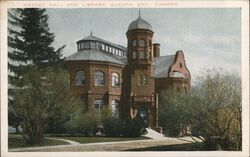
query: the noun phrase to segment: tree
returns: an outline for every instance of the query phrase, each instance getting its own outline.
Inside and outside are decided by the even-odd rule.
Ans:
[[[13,90],[21,90],[25,86],[23,78],[25,74],[29,71],[32,66],[36,66],[38,69],[50,67],[61,67],[63,63],[61,52],[65,46],[60,47],[56,51],[52,46],[54,39],[54,34],[49,32],[48,21],[48,16],[45,9],[35,8],[27,8],[23,9],[19,8],[17,9],[10,9],[8,13],[8,50],[9,88],[8,93],[9,91],[9,111],[12,112],[18,104],[13,96]],[[19,119],[11,114],[9,114],[9,120],[10,125],[18,126]]]
[[[201,131],[204,140],[208,147],[212,149],[235,150],[241,150],[242,133],[241,122],[241,79],[236,75],[232,74],[213,71],[204,76],[199,78],[200,81],[190,94],[186,102],[188,107],[187,109],[190,114],[190,122],[193,128]]]
[[[179,93],[173,90],[173,89],[169,89],[165,91],[162,91],[159,96],[159,124],[162,128],[163,126],[163,131],[166,135],[171,136],[179,136],[180,134],[181,128],[181,124],[186,124],[190,123],[188,121],[187,112],[185,109],[185,96],[183,93]]]
[[[160,94],[159,117],[159,123],[166,130],[171,133],[178,133],[180,123],[190,124],[192,131],[192,135],[201,138],[204,142],[207,149],[212,150],[220,149],[227,150],[241,150],[242,133],[241,122],[241,79],[237,75],[228,73],[221,70],[220,72],[216,71],[209,71],[206,75],[199,77],[196,84],[187,95],[180,95],[172,92],[168,92]]]
[[[60,70],[55,71],[50,69],[46,70],[41,70],[37,68],[32,68],[29,73],[26,73],[23,78],[23,80],[26,85],[23,89],[14,91],[15,101],[19,103],[15,108],[14,112],[15,116],[19,118],[21,122],[22,134],[26,143],[31,144],[39,144],[43,142],[43,134],[44,130],[48,125],[51,119],[55,118],[57,114],[61,114],[66,109],[79,102],[70,94],[70,92],[67,75],[64,71]]]

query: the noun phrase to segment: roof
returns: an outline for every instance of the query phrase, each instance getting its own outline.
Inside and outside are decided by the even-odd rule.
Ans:
[[[129,25],[128,30],[139,29],[145,29],[153,31],[152,26],[146,21],[139,16],[138,18]]]
[[[113,43],[105,40],[92,35],[92,32],[90,35],[85,38],[78,41],[76,42],[86,41],[90,40],[91,41],[97,41],[101,42],[106,43],[112,46],[123,50],[125,51],[128,49],[126,47]]]
[[[66,61],[97,61],[113,63],[123,65],[125,64],[126,60],[121,57],[114,56],[114,55],[102,52],[95,49],[85,49],[87,50],[82,50],[75,53],[71,55],[66,58]]]
[[[170,66],[174,63],[175,57],[175,55],[167,55],[169,56],[164,56],[156,57],[154,58],[155,74],[155,78],[161,78],[168,77],[168,74]]]

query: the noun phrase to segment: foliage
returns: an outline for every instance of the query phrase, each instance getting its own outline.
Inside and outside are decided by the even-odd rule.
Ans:
[[[199,78],[200,82],[196,87],[190,94],[189,98],[187,102],[189,106],[189,112],[192,113],[190,119],[193,128],[200,130],[202,134],[206,141],[211,141],[216,143],[221,149],[226,150],[241,150],[241,144],[242,138],[241,131],[242,133],[241,122],[241,79],[237,75],[225,73],[221,73],[214,71],[203,77]]]
[[[52,46],[54,39],[54,34],[49,32],[48,21],[48,16],[45,9],[35,8],[25,8],[23,9],[20,8],[16,9],[9,9],[8,16],[8,50],[9,88],[8,92],[9,94],[9,99],[8,103],[9,111],[9,124],[17,128],[20,123],[20,119],[11,113],[15,112],[15,108],[19,108],[19,104],[14,96],[14,90],[22,90],[22,88],[26,86],[25,84],[28,80],[23,80],[25,75],[29,72],[31,67],[35,66],[39,69],[45,69],[49,67],[57,68],[62,67],[63,61],[61,53],[62,49],[66,46],[63,46],[55,50]]]
[[[204,141],[207,148],[212,150],[216,149],[231,150],[241,150],[241,144],[242,138],[241,131],[241,83],[240,78],[236,75],[224,72],[210,71],[206,75],[199,78],[196,84],[187,95],[178,95],[169,93],[165,95],[164,94],[160,96],[160,112],[159,117],[160,125],[163,125],[166,129],[173,128],[178,128],[179,123],[186,123],[191,125],[192,129],[196,131],[196,136],[202,136]]]
[[[105,135],[109,137],[116,137],[121,135],[122,129],[122,124],[120,119],[116,117],[110,117],[103,120],[103,126]]]
[[[24,82],[26,86],[20,90],[15,90],[14,93],[15,102],[18,102],[18,104],[13,111],[14,115],[19,118],[21,122],[22,134],[26,143],[31,144],[38,144],[43,142],[43,134],[44,130],[48,125],[50,121],[54,121],[57,116],[64,113],[66,109],[65,107],[76,103],[74,97],[68,93],[70,93],[67,74],[62,70],[57,70],[57,71],[49,69],[47,70],[40,70],[36,68],[32,68],[29,73],[25,74],[23,78]]]
[[[171,89],[170,89],[160,93],[159,98],[159,124],[162,128],[163,126],[163,132],[169,136],[179,136],[181,127],[180,129],[181,124],[188,124],[187,111],[186,111],[184,106],[185,104],[185,95],[181,94],[183,93],[178,93]]]
[[[132,118],[128,118],[123,121],[122,126],[122,136],[129,137],[138,137],[142,135],[143,124],[144,124],[142,119],[139,117],[137,117],[133,119]]]

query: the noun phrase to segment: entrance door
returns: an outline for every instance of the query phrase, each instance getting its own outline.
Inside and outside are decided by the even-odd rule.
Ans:
[[[144,127],[147,128],[148,126],[148,110],[144,107],[140,107],[139,110],[139,116],[143,119],[144,123]]]

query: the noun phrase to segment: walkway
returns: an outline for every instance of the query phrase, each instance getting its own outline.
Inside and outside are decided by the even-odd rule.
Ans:
[[[15,151],[13,152],[19,151],[23,152],[30,151],[46,152],[57,151],[107,151],[122,151],[131,149],[142,148],[157,146],[166,145],[170,145],[183,144],[196,142],[191,138],[189,137],[176,138],[166,137],[159,133],[153,130],[147,128],[148,134],[144,135],[144,136],[152,138],[153,139],[143,140],[126,141],[110,142],[105,142],[93,143],[81,144],[75,141],[58,138],[48,138],[50,139],[61,140],[69,143],[69,145],[59,145],[53,146],[35,147],[23,148],[9,149],[9,151]],[[200,142],[197,138],[196,140]]]

